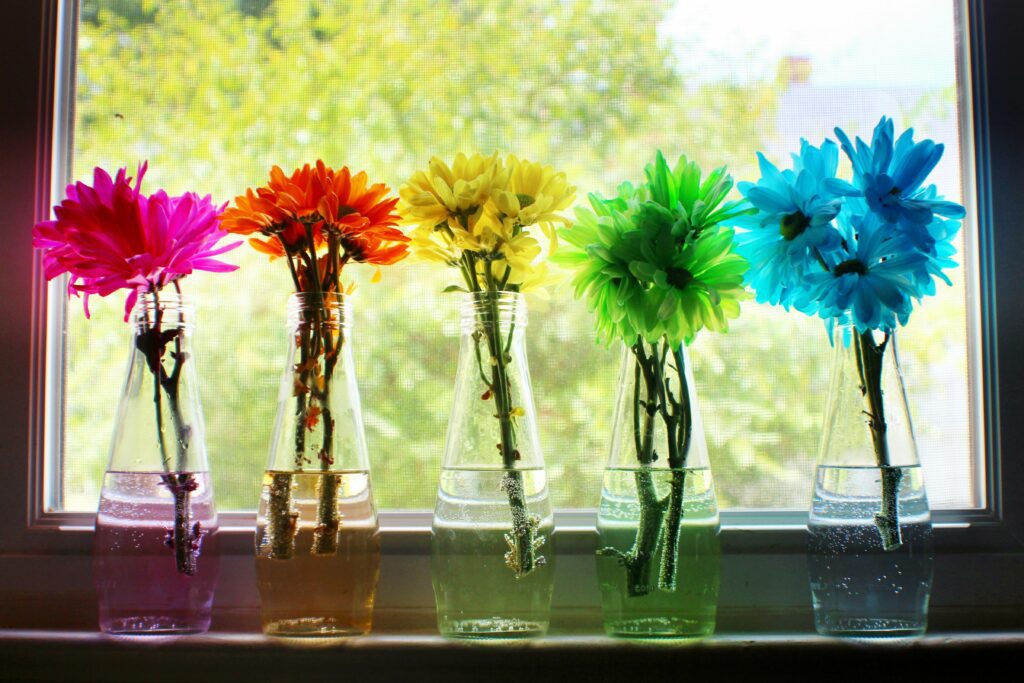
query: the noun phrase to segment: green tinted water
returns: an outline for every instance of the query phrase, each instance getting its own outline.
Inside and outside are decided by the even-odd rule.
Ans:
[[[651,562],[650,583],[630,590],[627,571],[620,556],[605,551],[597,556],[597,572],[602,598],[605,631],[610,635],[630,637],[703,637],[714,632],[719,584],[719,521],[710,469],[690,469],[681,470],[652,470],[650,474],[658,499],[668,496],[672,477],[685,476],[683,513],[677,546],[673,549],[677,558],[674,589],[668,589],[658,577],[666,547],[664,541],[659,543]],[[635,469],[608,469],[605,475],[598,521],[599,549],[612,549],[622,554],[630,553],[636,540],[640,506],[638,501]]]
[[[551,539],[553,523],[542,469],[523,470],[523,486],[531,514],[538,518],[537,538],[542,540],[536,552],[544,561],[528,574],[518,577],[506,562],[505,554],[510,550],[505,535],[512,529],[507,495],[501,491],[502,470],[479,470],[446,468],[442,473],[432,532],[432,578],[437,608],[439,631],[446,636],[476,638],[511,638],[543,635],[548,628],[553,583],[554,561]]]

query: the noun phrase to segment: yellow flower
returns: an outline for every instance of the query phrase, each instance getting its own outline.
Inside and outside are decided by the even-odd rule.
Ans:
[[[460,254],[455,248],[451,240],[447,238],[447,232],[436,229],[428,224],[421,224],[408,233],[411,239],[409,246],[411,253],[421,260],[439,262],[447,264],[457,264]]]
[[[511,154],[504,165],[509,173],[509,181],[506,187],[494,191],[493,204],[499,213],[497,217],[510,232],[521,226],[539,225],[554,249],[556,241],[554,222],[568,224],[569,220],[558,213],[568,208],[575,198],[575,186],[570,186],[564,173],[557,172],[550,166],[519,159]]]
[[[552,167],[519,159],[510,154],[503,163],[497,156],[467,155],[459,153],[450,166],[438,158],[432,158],[426,170],[417,172],[401,187],[398,209],[404,222],[418,224],[410,233],[409,250],[419,258],[461,268],[471,289],[540,290],[553,280],[543,260],[555,249],[555,223],[570,223],[560,213],[572,203],[576,192],[563,173],[557,173]],[[546,238],[543,246],[528,227],[538,225]]]
[[[497,155],[487,157],[477,154],[468,157],[460,152],[451,167],[437,157],[431,158],[427,171],[418,171],[400,189],[399,212],[407,222],[435,227],[444,224],[472,231],[481,216],[493,190],[507,184],[507,176]]]
[[[547,262],[540,262],[533,265],[519,285],[519,291],[533,294],[536,310],[546,310],[546,306],[536,306],[537,300],[549,300],[548,288],[560,283],[565,279],[565,274],[560,271],[549,269]]]
[[[541,245],[530,234],[522,233],[508,240],[502,239],[491,252],[490,263],[493,278],[495,282],[518,286],[528,279],[533,271],[541,264],[538,260],[542,253]],[[483,270],[487,264],[481,263],[479,268],[481,278],[486,277]]]

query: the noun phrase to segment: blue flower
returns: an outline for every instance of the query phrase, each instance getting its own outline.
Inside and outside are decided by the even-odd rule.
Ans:
[[[841,248],[824,257],[828,271],[813,273],[806,277],[794,304],[800,310],[810,314],[816,313],[828,321],[835,319],[852,321],[860,332],[873,329],[890,330],[907,322],[913,307],[913,301],[934,290],[931,275],[931,256],[916,249],[896,225],[883,222],[877,214],[856,215],[843,211],[837,221],[842,240]]]
[[[883,116],[875,127],[870,148],[858,136],[855,149],[848,136],[838,127],[834,129],[844,151],[851,161],[854,172],[854,185],[861,190],[870,210],[879,215],[883,222],[891,224],[899,223],[911,229],[910,238],[924,237],[926,231],[913,233],[913,226],[928,226],[936,215],[952,218],[962,218],[966,212],[961,205],[941,199],[933,186],[922,187],[925,180],[941,158],[945,146],[926,139],[917,143],[913,142],[913,128],[908,129],[894,142],[894,126],[892,120]]]
[[[952,257],[956,254],[956,247],[951,243],[960,228],[960,221],[936,217],[933,221],[924,228],[927,233],[932,246],[926,253],[927,259],[926,263],[927,277],[921,284],[921,295],[935,295],[935,286],[934,277],[942,280],[948,285],[952,285],[952,281],[942,270],[956,268],[958,264]]]
[[[838,161],[838,147],[828,139],[818,148],[801,139],[801,153],[793,155],[793,170],[780,170],[758,152],[759,164],[762,176],[758,183],[741,182],[737,185],[740,191],[757,210],[757,214],[732,219],[731,224],[749,230],[736,236],[740,252],[751,264],[747,281],[756,291],[758,301],[789,306],[802,278],[818,263],[819,256],[839,248],[839,236],[830,224],[842,208],[842,197],[859,195],[860,191],[850,184],[835,177]]]

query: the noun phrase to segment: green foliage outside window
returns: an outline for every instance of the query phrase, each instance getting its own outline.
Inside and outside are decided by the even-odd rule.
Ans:
[[[220,203],[261,182],[273,163],[288,169],[319,158],[369,173],[395,187],[433,155],[450,159],[457,151],[508,152],[556,166],[581,190],[610,194],[622,178],[642,179],[643,165],[659,147],[672,159],[684,152],[707,169],[727,163],[737,180],[756,175],[754,152],[777,140],[776,117],[785,81],[711,83],[688,71],[684,51],[658,32],[673,3],[658,1],[433,0],[324,2],[305,0],[225,0],[215,1],[83,0],[78,40],[72,175],[81,179],[96,165],[113,168],[149,159],[148,186],[209,193]],[[720,500],[725,507],[806,507],[830,358],[826,335],[817,322],[777,313],[750,302],[729,335],[700,338],[691,351]],[[456,304],[435,269],[406,265],[386,272],[381,283],[358,282],[353,338],[378,503],[382,508],[431,508],[448,415],[458,338]],[[216,279],[197,274],[186,282],[200,309],[197,340],[209,449],[220,509],[254,509],[273,425],[278,383],[285,351],[284,306],[289,286],[285,269],[268,266],[263,257],[240,249],[229,257],[244,268]],[[596,344],[589,315],[565,287],[543,309],[534,302],[527,337],[542,438],[556,507],[593,507],[598,499],[620,359],[618,349]],[[98,493],[128,341],[117,302],[95,302],[88,326],[77,305],[70,305],[65,422],[65,505],[73,509],[91,509]],[[926,308],[906,336],[912,400],[966,377],[964,293],[960,283]],[[916,422],[921,442],[939,442],[966,428],[967,416],[929,413]],[[955,93],[937,89],[919,106],[950,113]]]

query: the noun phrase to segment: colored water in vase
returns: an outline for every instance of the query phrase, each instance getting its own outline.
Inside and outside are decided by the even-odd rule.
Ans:
[[[188,551],[193,555],[194,571],[190,574],[180,571],[172,541],[175,515],[174,499],[163,472],[108,472],[105,476],[98,510],[94,540],[93,573],[99,599],[100,628],[103,632],[130,634],[178,634],[203,632],[209,629],[214,591],[219,569],[217,542],[217,523],[208,473],[191,473],[197,486],[189,495],[189,529],[194,539]]]
[[[931,521],[920,466],[902,467],[898,492],[898,517],[902,545],[894,550],[884,551],[880,533],[873,520],[880,508],[881,470],[876,467],[819,466],[810,516],[808,566],[814,608],[816,629],[822,634],[853,636],[915,636],[925,632],[933,569],[933,545]]]
[[[706,468],[668,469],[649,469],[648,473],[658,500],[668,500],[672,477],[683,477],[683,505],[675,554],[675,571],[662,573],[666,549],[664,540],[660,540],[647,568],[632,577],[643,576],[645,580],[633,586],[624,561],[636,544],[640,505],[637,494],[637,468],[610,468],[605,471],[598,521],[597,575],[601,592],[605,631],[612,636],[659,638],[690,638],[710,635],[715,629],[720,559],[719,520],[710,470]]]
[[[551,539],[553,524],[547,500],[545,472],[542,468],[521,470],[523,487],[531,514],[538,517],[537,538],[542,540],[535,553],[542,560],[532,571],[517,577],[505,558],[511,547],[505,536],[512,530],[508,499],[501,489],[504,470],[444,468],[442,472],[432,531],[432,576],[437,606],[439,631],[446,636],[473,638],[512,638],[544,635],[548,629],[553,583],[554,561]]]
[[[274,471],[265,473],[258,519],[256,569],[261,601],[262,626],[265,634],[286,636],[337,636],[362,634],[371,630],[373,604],[378,583],[380,563],[380,545],[377,520],[367,471],[319,473]],[[282,475],[290,480],[290,511],[295,517],[294,535],[287,558],[273,556],[268,537],[268,503],[271,487]],[[336,499],[335,506],[339,523],[336,547],[331,552],[314,552],[317,519],[323,483],[328,478],[332,478]]]

